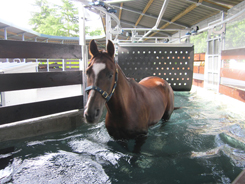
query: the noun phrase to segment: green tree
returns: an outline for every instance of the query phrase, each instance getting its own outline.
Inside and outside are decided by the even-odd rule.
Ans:
[[[49,2],[46,0],[36,0],[35,5],[33,5],[38,7],[40,11],[38,12],[32,13],[32,17],[29,22],[31,26],[32,24],[33,26],[33,30],[40,33],[50,35],[61,36],[74,37],[78,36],[79,28],[79,26],[78,9],[74,7],[74,3],[73,5],[69,0],[62,0],[62,5],[57,5],[51,6]],[[85,28],[85,33],[88,35],[92,36],[101,35],[103,31],[99,27],[95,30],[91,30],[87,25]]]
[[[34,25],[33,30],[43,34],[61,36],[78,36],[78,31],[79,33],[78,26],[79,28],[78,21],[78,11],[74,6],[72,3],[67,0],[62,0],[63,5],[61,6],[55,6],[51,7],[47,1],[48,0],[36,0],[35,6],[37,6],[40,10],[40,12],[36,12],[31,15],[33,15],[29,22],[31,24],[29,25]]]
[[[194,53],[205,53],[207,50],[207,32],[203,32],[203,33],[196,35],[190,37],[190,43],[194,44]]]
[[[63,24],[63,28],[65,32],[65,35],[63,36],[78,36],[79,28],[78,10],[79,9],[75,8],[73,4],[67,0],[62,0],[63,5],[59,7],[61,11],[61,15]]]
[[[35,31],[44,34],[53,35],[57,35],[61,36],[64,35],[63,27],[62,23],[61,18],[58,14],[56,9],[55,8],[51,8],[48,3],[47,0],[36,0],[35,6],[39,7],[40,11],[41,12],[35,12],[29,22],[30,24],[34,26],[33,29]]]
[[[240,20],[227,24],[226,30],[225,43],[225,49],[237,48],[241,47],[245,47],[245,19],[241,20]]]
[[[86,34],[89,34],[91,36],[97,36],[102,35],[103,30],[101,29],[103,28],[96,28],[95,30],[89,31],[89,27],[87,30],[87,33],[85,29]]]

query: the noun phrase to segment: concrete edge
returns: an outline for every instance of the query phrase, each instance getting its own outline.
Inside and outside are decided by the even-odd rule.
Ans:
[[[19,122],[7,124],[3,126],[0,126],[0,142],[3,142],[13,140],[21,139],[25,138],[38,136],[50,133],[59,132],[69,130],[73,130],[82,125],[84,121],[83,116],[83,110],[79,110],[81,111],[70,112],[48,117],[42,117],[38,119],[31,120],[23,122]]]

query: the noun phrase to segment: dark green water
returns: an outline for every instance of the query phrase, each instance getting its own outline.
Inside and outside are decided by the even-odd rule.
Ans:
[[[141,151],[138,155],[124,149],[109,136],[104,125],[103,121],[96,125],[89,125],[85,124],[78,129],[70,132],[51,134],[45,136],[5,143],[0,143],[0,148],[14,146],[12,153],[6,153],[0,154],[0,183],[20,183],[24,184],[43,183],[124,183],[148,183],[153,184],[164,183],[168,184],[181,183],[191,184],[208,183],[231,183],[245,167],[245,122],[243,114],[236,114],[227,107],[206,98],[198,96],[194,93],[184,92],[175,92],[175,106],[180,106],[185,107],[174,112],[169,122],[164,123],[160,122],[149,130],[148,137]],[[134,142],[130,140],[129,145],[131,151],[133,148]]]

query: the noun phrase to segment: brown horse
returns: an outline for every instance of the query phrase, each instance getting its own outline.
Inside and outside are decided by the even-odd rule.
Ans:
[[[89,50],[91,57],[90,64],[86,71],[87,79],[89,87],[85,89],[88,93],[88,100],[84,110],[84,116],[88,123],[93,123],[98,122],[102,114],[103,108],[105,105],[107,109],[105,124],[109,134],[116,140],[121,140],[136,139],[135,152],[139,151],[141,146],[144,142],[149,126],[156,124],[161,119],[165,121],[168,121],[174,109],[174,97],[173,90],[165,80],[157,77],[148,77],[142,80],[138,83],[131,79],[126,78],[120,67],[114,61],[114,44],[109,40],[107,47],[107,51],[99,51],[94,40],[90,42]]]

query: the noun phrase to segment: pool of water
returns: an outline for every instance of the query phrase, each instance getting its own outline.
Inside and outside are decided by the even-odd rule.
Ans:
[[[93,125],[84,124],[79,128],[73,131],[50,134],[41,137],[37,137],[15,141],[0,143],[0,183],[56,183],[143,183],[212,183],[231,183],[245,167],[245,121],[244,114],[238,113],[227,104],[208,96],[198,95],[194,92],[175,92],[175,106],[185,107],[175,111],[169,121],[165,123],[161,122],[149,129],[148,137],[139,154],[132,153],[134,142],[129,141],[129,150],[126,150],[122,147],[109,136],[104,125],[104,116],[99,124]]]

